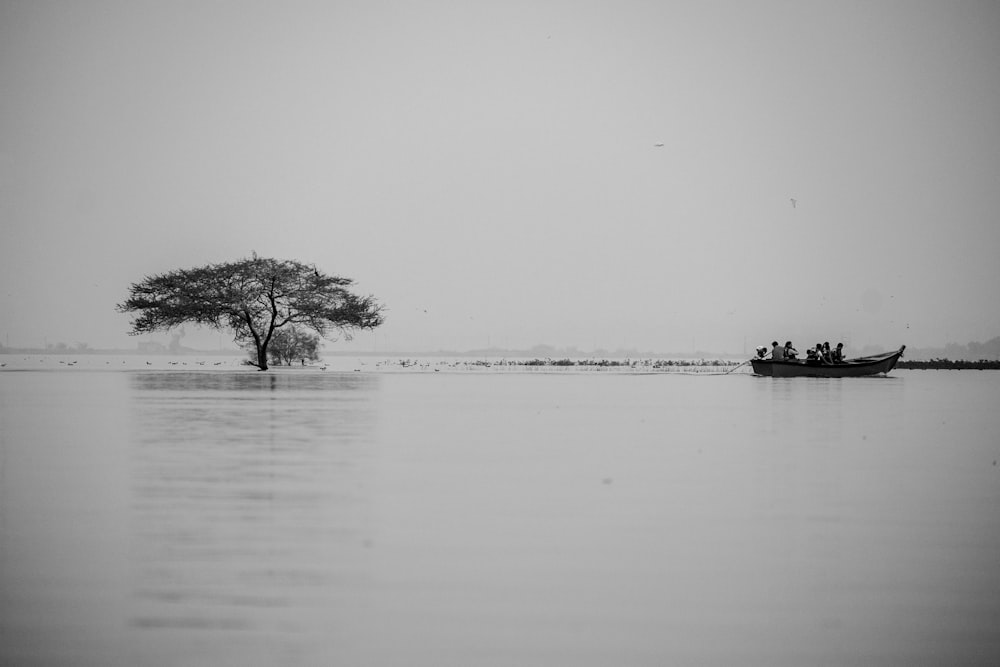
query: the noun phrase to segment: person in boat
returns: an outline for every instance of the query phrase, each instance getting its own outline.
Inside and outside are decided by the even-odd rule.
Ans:
[[[807,359],[817,361],[823,363],[828,363],[823,351],[823,347],[822,343],[817,343],[815,348],[811,349],[807,351]]]
[[[756,348],[757,358],[761,359],[765,358],[768,352],[766,345],[761,345]]]
[[[796,360],[798,354],[797,350],[793,346],[791,341],[786,341],[784,348],[784,357],[789,360]]]
[[[827,341],[823,343],[822,350],[822,359],[824,363],[833,364],[833,359],[829,342]]]
[[[784,348],[779,346],[778,341],[773,341],[772,344],[771,358],[776,361],[784,359]]]
[[[832,352],[832,359],[833,363],[844,363],[843,350],[843,343],[839,342],[836,347]]]

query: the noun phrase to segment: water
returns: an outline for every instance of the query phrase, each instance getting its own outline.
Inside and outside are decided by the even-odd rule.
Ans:
[[[1000,651],[1000,373],[897,370],[888,378],[828,380],[614,373],[283,371],[264,373],[235,369],[120,370],[97,360],[69,369],[0,371],[0,665],[91,665],[599,666],[610,665],[993,665]]]

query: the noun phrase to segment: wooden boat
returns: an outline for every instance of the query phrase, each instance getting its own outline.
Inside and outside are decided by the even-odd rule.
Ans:
[[[813,360],[776,360],[755,358],[751,361],[755,375],[778,377],[860,377],[888,373],[893,369],[906,348],[904,344],[897,351],[876,355],[851,359],[838,363],[831,364]]]

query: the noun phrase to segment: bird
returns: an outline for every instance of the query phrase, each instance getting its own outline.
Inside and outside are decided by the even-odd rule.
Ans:
[[[654,143],[654,147],[661,148],[659,147],[664,147],[664,143],[660,142],[656,142],[658,143]]]
[[[794,209],[795,207],[796,209],[797,201],[795,198],[791,198],[790,201]]]

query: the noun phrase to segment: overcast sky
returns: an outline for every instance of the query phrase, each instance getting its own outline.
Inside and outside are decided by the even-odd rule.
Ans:
[[[545,344],[607,349],[740,351],[776,339],[794,339],[801,350],[818,339],[920,347],[993,338],[1000,328],[1000,2],[577,2],[374,2],[56,2],[0,0],[0,336],[12,346],[86,342],[93,347],[133,346],[126,316],[114,312],[131,284],[148,274],[259,255],[300,260],[349,278],[387,305],[387,321],[377,334],[358,334],[354,347],[413,351]],[[219,341],[218,334],[190,334],[189,340]]]

